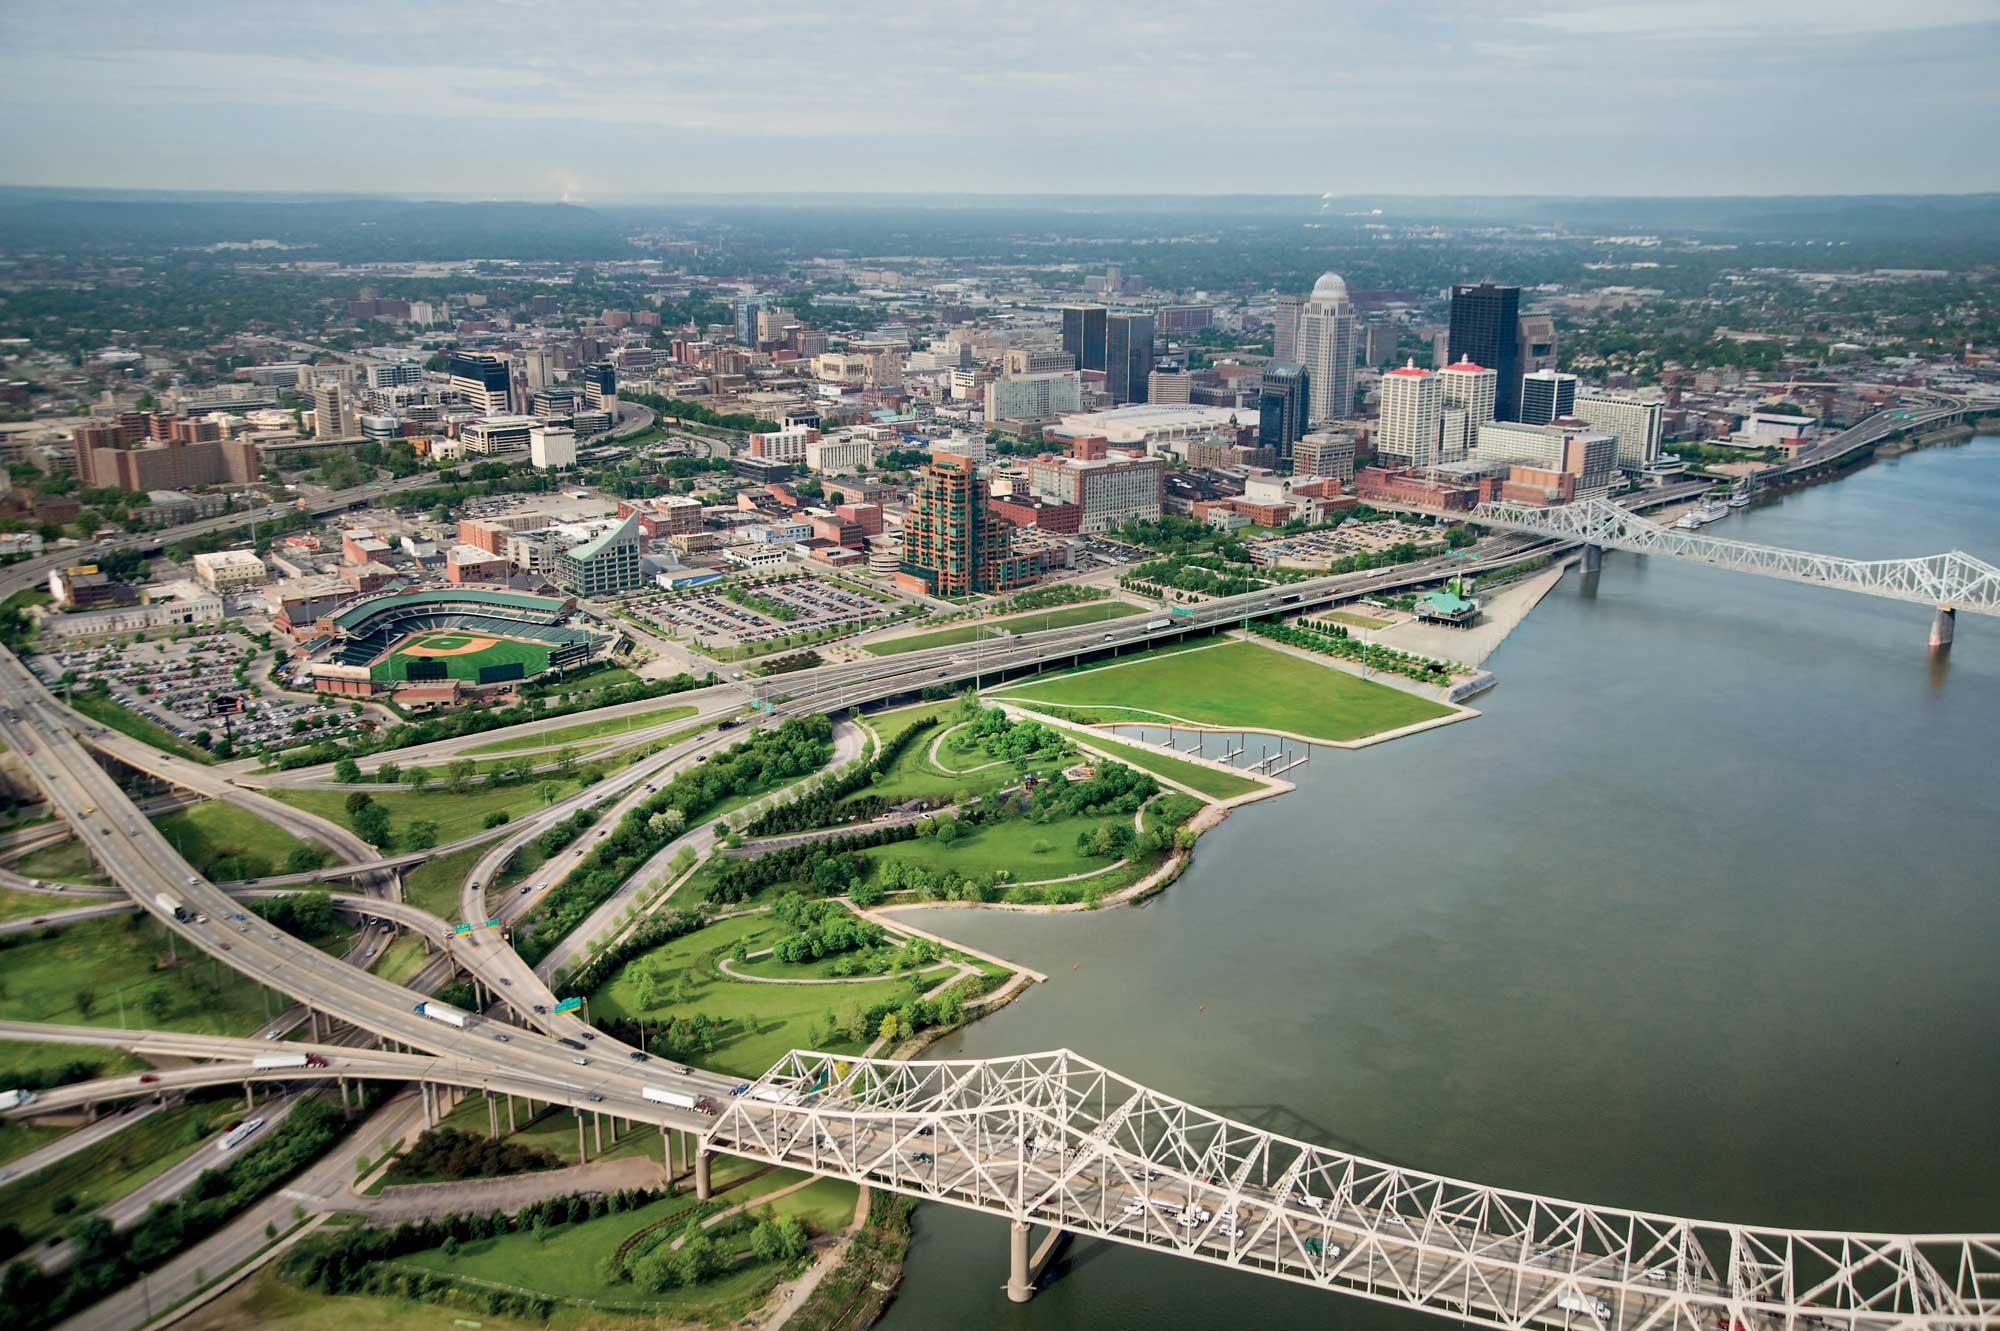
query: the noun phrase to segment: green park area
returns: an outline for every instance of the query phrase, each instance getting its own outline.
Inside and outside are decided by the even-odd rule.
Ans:
[[[379,681],[409,681],[413,662],[420,666],[417,680],[445,678],[482,683],[482,672],[517,664],[522,672],[493,678],[531,678],[547,669],[552,649],[549,645],[457,630],[439,630],[412,636],[369,667],[372,679]],[[442,668],[442,675],[422,673],[430,667]]]
[[[178,960],[170,959],[167,931],[150,916],[135,913],[75,923],[63,928],[0,937],[0,1016],[10,1020],[62,1024],[171,1030],[242,1037],[289,1004],[289,1000],[273,996],[255,982],[184,944],[178,948]]]
[[[492,742],[463,750],[468,755],[493,754],[579,743],[584,741],[619,735],[660,725],[693,715],[696,710],[693,706],[679,705],[626,716],[589,721],[553,730],[547,730]]]
[[[313,868],[334,858],[326,849],[308,844],[287,831],[234,804],[218,800],[203,802],[149,819],[193,868],[211,881],[230,882]]]
[[[176,736],[150,719],[125,707],[107,693],[91,690],[76,690],[67,698],[75,710],[109,728],[117,731],[159,750],[208,765],[216,760],[210,753]]]
[[[1349,611],[1335,610],[1319,612],[1315,617],[1355,628],[1367,630],[1379,630],[1390,626],[1390,621]]]
[[[1227,800],[1265,788],[1266,783],[1252,777],[1236,775],[1168,754],[1152,746],[1117,741],[1099,732],[1089,736],[1086,741],[1092,748],[1100,750],[1122,762],[1219,800]]]
[[[867,644],[865,650],[877,656],[895,655],[926,649],[1000,638],[1009,633],[1020,634],[1105,621],[1144,613],[1144,607],[1113,600],[1065,606],[973,623]]]
[[[1182,723],[1211,727],[1282,732],[1326,742],[1348,741],[1452,714],[1452,708],[1249,641],[1229,640],[1206,646],[1163,648],[1085,669],[1007,685],[991,695],[1026,706],[1053,705],[1070,719],[1089,722]]]
[[[365,835],[347,804],[351,795],[364,792],[388,817],[390,848],[404,848],[414,824],[429,823],[435,832],[435,844],[446,844],[481,831],[489,814],[505,814],[510,821],[574,793],[580,786],[574,777],[547,776],[534,781],[508,785],[485,784],[455,792],[442,783],[419,791],[366,785],[350,790],[310,789],[277,789],[270,792],[275,798]]]
[[[20,875],[41,881],[77,885],[107,885],[110,881],[81,842],[71,839],[51,843],[26,853],[10,867]],[[69,903],[49,900],[47,907],[57,909],[65,908]]]
[[[127,1127],[23,1179],[0,1188],[0,1212],[18,1227],[29,1244],[60,1233],[68,1223],[128,1194],[194,1152],[215,1131],[244,1112],[239,1097],[171,1105],[155,1111]]]
[[[984,794],[1020,783],[1024,773],[1010,762],[997,760],[966,740],[957,727],[961,717],[959,700],[954,699],[872,715],[864,719],[884,749],[909,730],[926,722],[936,722],[899,753],[893,763],[865,791],[894,805],[912,799],[949,799],[961,794]],[[1061,760],[1052,755],[1029,760],[1028,770],[1042,777],[1061,767]]]

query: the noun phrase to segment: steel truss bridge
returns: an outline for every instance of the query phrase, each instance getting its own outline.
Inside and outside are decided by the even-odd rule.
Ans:
[[[1026,1236],[1034,1223],[1497,1327],[1689,1331],[1993,1326],[2000,1323],[2000,1236],[1912,1236],[1795,1230],[1717,1223],[1577,1203],[1427,1174],[1262,1131],[1138,1085],[1067,1050],[999,1059],[908,1063],[795,1051],[725,1108],[705,1140],[711,1148],[1008,1217],[1014,1221],[1011,1295],[1026,1298]]]
[[[1472,522],[1606,548],[1686,559],[1728,569],[1988,615],[2000,615],[2000,568],[1961,551],[1901,560],[1860,560],[1767,546],[1663,526],[1602,498],[1549,507],[1501,502],[1483,503],[1468,516]]]

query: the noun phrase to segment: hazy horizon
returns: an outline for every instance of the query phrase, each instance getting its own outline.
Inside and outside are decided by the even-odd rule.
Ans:
[[[1863,0],[1778,0],[1750,7],[1717,0],[1510,0],[1341,15],[1307,3],[1244,11],[1204,0],[1165,8],[1124,0],[1092,6],[936,4],[885,19],[753,4],[721,12],[611,3],[580,10],[542,0],[274,9],[240,0],[192,0],[176,6],[19,0],[0,13],[0,102],[18,129],[0,147],[0,178],[30,187],[288,192],[619,203],[675,198],[844,194],[1666,198],[1965,194],[2000,190],[2000,159],[1989,131],[2000,116],[1989,70],[2000,51],[2000,11],[1988,0],[1888,6]]]

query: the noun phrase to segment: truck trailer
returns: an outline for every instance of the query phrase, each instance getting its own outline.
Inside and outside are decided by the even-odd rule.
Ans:
[[[302,1068],[308,1065],[308,1055],[301,1054],[269,1055],[256,1057],[253,1061],[253,1068],[260,1069]]]
[[[414,1005],[414,1011],[430,1019],[462,1029],[468,1024],[466,1014],[452,1008],[429,1002],[421,1002]]]

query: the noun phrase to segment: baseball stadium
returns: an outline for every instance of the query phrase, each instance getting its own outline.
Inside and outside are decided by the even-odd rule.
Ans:
[[[455,700],[459,692],[515,684],[549,672],[572,669],[603,656],[615,646],[615,635],[594,634],[567,625],[575,609],[575,600],[501,591],[452,588],[396,593],[355,601],[319,621],[314,639],[306,645],[306,672],[316,690],[352,696],[404,692],[414,687],[435,689]]]

